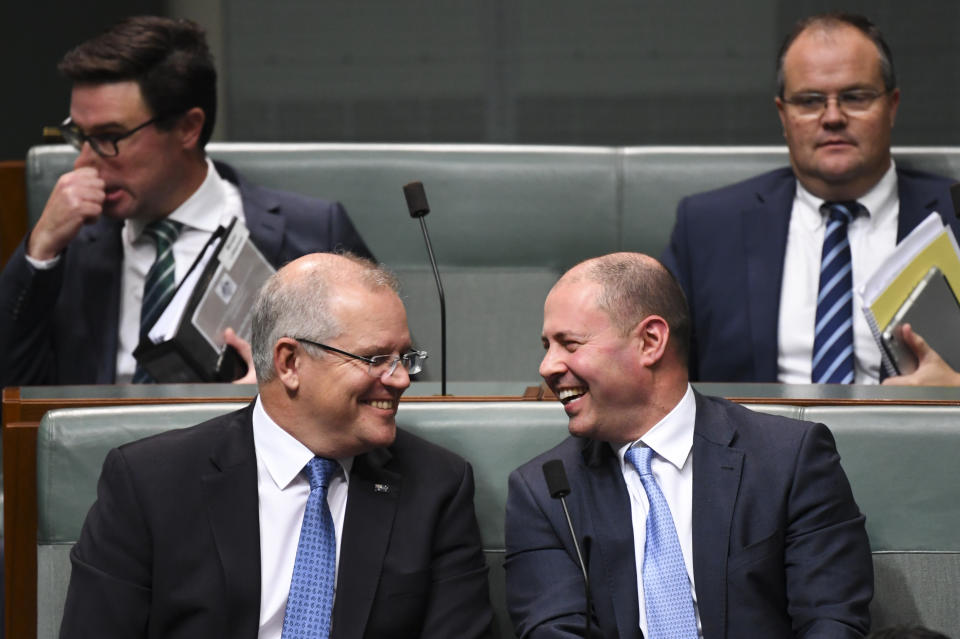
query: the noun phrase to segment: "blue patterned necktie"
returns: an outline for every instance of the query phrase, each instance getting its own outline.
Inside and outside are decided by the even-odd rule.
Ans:
[[[686,569],[678,536],[669,507],[652,473],[650,464],[653,451],[650,447],[640,446],[628,449],[624,458],[637,469],[649,503],[647,519],[642,577],[647,621],[647,639],[697,639],[698,631],[689,578]]]
[[[826,202],[821,208],[829,217],[823,243],[817,304],[811,379],[812,383],[853,383],[854,377],[853,292],[851,251],[848,239],[848,225],[863,206],[855,202]]]
[[[335,460],[315,457],[303,468],[311,487],[304,514],[282,629],[282,639],[328,639],[331,630],[336,571],[336,534],[332,516],[327,503],[327,490],[330,478],[339,466]]]
[[[164,218],[151,223],[144,228],[143,233],[154,240],[156,244],[156,259],[145,277],[143,299],[141,307],[140,324],[140,341],[145,340],[149,331],[165,309],[175,289],[175,264],[172,247],[183,228],[182,223]],[[132,380],[135,383],[148,383],[154,381],[147,371],[138,364]]]

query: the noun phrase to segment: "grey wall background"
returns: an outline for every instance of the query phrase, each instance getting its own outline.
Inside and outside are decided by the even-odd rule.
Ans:
[[[16,9],[26,15],[1,21],[5,85],[11,92],[5,102],[0,159],[20,158],[31,144],[39,143],[41,126],[58,122],[68,111],[69,90],[53,71],[57,59],[72,45],[102,29],[123,14],[150,12],[189,16],[207,27],[221,73],[221,106],[216,139],[243,141],[487,142],[553,144],[776,144],[783,141],[773,105],[773,59],[783,36],[798,17],[838,8],[866,13],[884,31],[892,47],[904,96],[893,142],[900,145],[960,145],[960,56],[954,35],[960,25],[960,3],[953,0],[894,0],[830,2],[815,0],[744,0],[739,2],[640,0],[405,0],[193,0],[110,0],[82,7],[25,5]],[[24,24],[48,25],[29,33]]]

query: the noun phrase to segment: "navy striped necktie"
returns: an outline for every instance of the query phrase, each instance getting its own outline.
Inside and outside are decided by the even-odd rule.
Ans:
[[[848,225],[864,207],[856,201],[844,202],[825,202],[820,209],[829,216],[823,243],[817,304],[811,379],[812,383],[854,383],[853,293],[852,260],[848,236]]]
[[[145,340],[149,331],[165,309],[176,287],[173,245],[183,228],[183,223],[164,218],[150,223],[143,229],[143,234],[153,239],[156,244],[156,258],[145,278],[140,320],[140,341]],[[147,371],[138,364],[132,380],[135,383],[148,383],[154,381]]]

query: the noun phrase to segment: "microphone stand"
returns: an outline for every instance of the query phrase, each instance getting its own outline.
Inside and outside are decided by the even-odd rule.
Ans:
[[[588,570],[589,554],[592,538],[588,536],[584,537],[583,543],[584,549],[582,554],[565,498],[571,491],[563,463],[560,459],[553,459],[544,463],[542,468],[548,491],[551,497],[560,501],[571,536],[571,538],[584,579],[585,605],[586,603],[584,638],[590,639],[592,608],[592,600],[589,582]]]
[[[441,323],[441,395],[447,396],[446,335],[446,323],[445,298],[441,280],[424,217],[430,212],[422,182],[416,181],[408,184],[403,187],[404,194],[406,198],[410,215],[419,219],[433,273],[434,274],[439,296]]]

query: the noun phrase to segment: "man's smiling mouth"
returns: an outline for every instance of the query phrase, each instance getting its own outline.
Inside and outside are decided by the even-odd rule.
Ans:
[[[565,404],[586,394],[587,388],[583,386],[565,388],[558,391],[557,396],[560,401]]]

